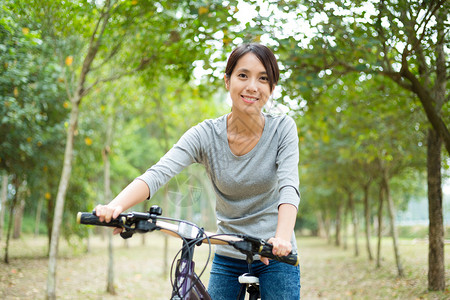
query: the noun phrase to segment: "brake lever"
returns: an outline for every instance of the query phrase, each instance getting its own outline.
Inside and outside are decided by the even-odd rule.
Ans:
[[[233,246],[242,253],[246,255],[246,261],[249,265],[250,264],[254,261],[253,257],[255,253],[258,253],[262,245],[264,245],[264,240],[257,238],[252,237],[243,235],[241,235],[242,241],[238,241],[233,243]]]
[[[123,239],[127,239],[132,237],[134,233],[134,230],[128,230],[130,231],[124,230],[126,231],[122,231],[120,234],[120,235]]]
[[[253,254],[252,249],[253,251],[252,243],[248,241],[244,240],[240,241],[233,242],[233,247],[240,251],[242,253],[246,255],[246,261],[249,265],[250,264],[253,262]]]

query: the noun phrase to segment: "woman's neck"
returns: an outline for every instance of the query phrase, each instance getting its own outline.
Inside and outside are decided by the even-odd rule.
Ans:
[[[227,120],[228,130],[230,134],[232,132],[241,136],[248,136],[249,138],[256,137],[254,136],[260,137],[263,131],[265,122],[265,118],[261,112],[252,114],[250,114],[236,110],[233,110],[228,116]]]

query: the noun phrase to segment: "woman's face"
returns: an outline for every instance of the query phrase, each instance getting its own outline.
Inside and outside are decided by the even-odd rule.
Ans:
[[[253,53],[249,52],[240,58],[229,78],[225,77],[226,88],[230,93],[233,109],[244,111],[248,113],[260,113],[263,107],[267,102],[271,94],[271,90],[266,71],[263,65],[257,57]]]

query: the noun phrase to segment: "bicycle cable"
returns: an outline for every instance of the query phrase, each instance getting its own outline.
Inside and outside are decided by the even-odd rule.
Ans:
[[[206,270],[208,264],[211,258],[211,242],[209,237],[205,234],[204,229],[199,227],[194,223],[166,217],[158,217],[158,219],[172,221],[180,223],[184,222],[198,229],[199,231],[198,235],[200,237],[193,239],[189,241],[184,237],[174,230],[166,229],[165,230],[169,231],[179,236],[183,240],[183,245],[181,249],[177,252],[172,261],[170,273],[170,280],[173,291],[176,291],[177,295],[182,298],[183,297],[179,292],[179,286],[174,282],[173,275],[174,264],[176,263],[178,257],[185,247],[188,252],[189,257],[193,256],[191,252],[191,247],[194,247],[201,242],[206,239],[208,242],[208,257],[206,262],[200,274],[196,276],[195,281],[194,279],[191,285],[188,290],[187,288],[186,294],[188,294],[191,290],[200,280],[200,278]],[[182,286],[182,283],[178,285]]]

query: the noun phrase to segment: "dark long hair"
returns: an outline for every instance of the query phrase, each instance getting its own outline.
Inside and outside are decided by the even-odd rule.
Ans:
[[[246,54],[250,52],[254,54],[261,62],[266,70],[269,81],[271,91],[273,90],[274,86],[278,82],[280,73],[277,61],[272,51],[267,47],[263,45],[255,43],[248,44],[242,44],[233,50],[231,54],[228,59],[225,71],[227,78],[231,78],[230,77],[239,59]]]

